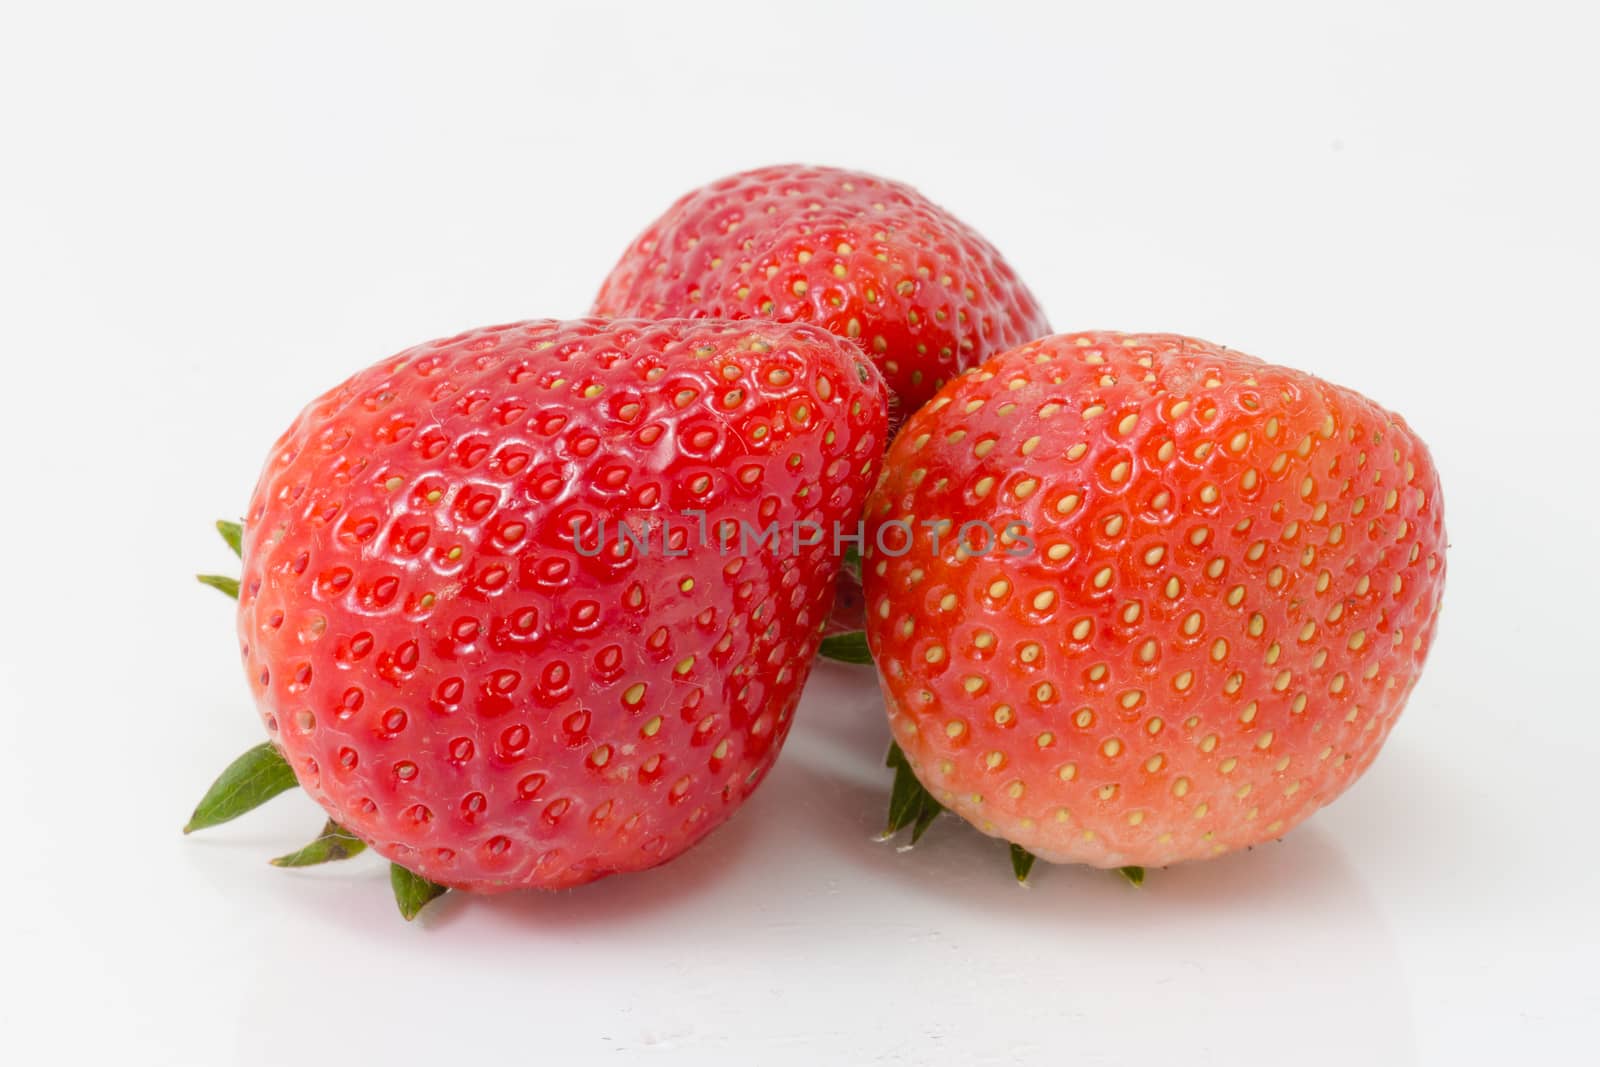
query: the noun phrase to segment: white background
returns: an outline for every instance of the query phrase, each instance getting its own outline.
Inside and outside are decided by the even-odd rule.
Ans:
[[[225,1063],[926,1063],[1564,1063],[1587,1057],[1596,1011],[1597,601],[1597,187],[1595,35],[1581,5],[1174,5],[844,4],[804,3],[346,10],[338,5],[7,5],[0,20],[0,816],[2,826],[0,1057],[12,1062]],[[304,840],[321,816],[297,793],[225,828],[184,840],[177,830],[216,769],[262,736],[237,670],[230,605],[190,576],[231,564],[209,522],[241,511],[267,446],[306,400],[352,371],[412,343],[491,321],[580,314],[623,245],[679,192],[732,170],[790,159],[852,166],[907,180],[988,234],[1042,298],[1057,328],[1177,329],[1359,387],[1409,417],[1440,463],[1451,543],[1445,617],[1428,671],[1382,759],[1349,795],[1278,846],[1160,873],[1137,892],[1107,874],[1040,866],[1028,891],[1011,883],[1002,847],[947,819],[911,854],[875,842],[889,783],[877,764],[887,736],[868,673],[819,668],[779,768],[734,823],[670,867],[556,896],[448,897],[412,927],[398,919],[378,860],[289,874],[263,863]]]

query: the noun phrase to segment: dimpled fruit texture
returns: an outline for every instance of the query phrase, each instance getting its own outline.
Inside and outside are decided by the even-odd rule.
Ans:
[[[792,552],[761,539],[717,548],[722,524],[827,523],[858,512],[882,452],[886,418],[883,382],[858,351],[815,327],[758,323],[585,321],[514,323],[416,347],[358,374],[308,407],[274,448],[248,510],[238,623],[246,669],[265,724],[307,790],[333,817],[394,861],[441,884],[473,890],[566,886],[667,861],[726,819],[756,787],[781,747],[829,609],[836,563],[827,542]]]
[[[1217,854],[1277,837],[1346,789],[1374,759],[1415,683],[1432,639],[1445,571],[1440,484],[1427,450],[1402,420],[1350,390],[1210,344],[1178,336],[1089,333],[1047,338],[1006,353],[948,387],[901,430],[868,507],[868,529],[894,552],[906,543],[894,520],[949,523],[937,552],[928,529],[900,556],[870,545],[865,568],[868,627],[896,741],[933,795],[980,828],[1051,860],[1106,866],[1158,865]]]
[[[783,165],[733,175],[685,195],[652,224],[625,253],[603,285],[593,310],[600,315],[747,317],[813,322],[857,342],[882,370],[902,413],[921,405],[956,371],[976,365],[995,353],[1047,333],[1050,327],[1036,302],[992,244],[908,186],[866,174],[829,168]]]

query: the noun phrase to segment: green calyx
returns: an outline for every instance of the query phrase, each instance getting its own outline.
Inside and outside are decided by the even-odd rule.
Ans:
[[[944,808],[921,783],[914,774],[908,760],[896,742],[891,742],[884,764],[894,771],[887,825],[883,838],[887,839],[908,826],[912,828],[911,844],[915,844]],[[1026,884],[1037,858],[1019,844],[1009,843],[1009,853],[1013,875],[1019,884]],[[1118,869],[1118,874],[1134,886],[1143,886],[1145,869],[1139,866],[1125,866]]]
[[[242,558],[242,544],[243,528],[241,524],[226,520],[218,520],[215,524],[216,530],[236,557]],[[240,582],[238,578],[213,574],[198,574],[196,579],[202,584],[218,590],[237,601],[239,594]]]
[[[185,834],[225,823],[256,808],[299,784],[290,765],[272,743],[263,743],[246,751],[226,768],[209,789],[182,830]],[[270,860],[273,865],[286,868],[306,867],[348,859],[366,850],[367,843],[330,818],[316,837],[297,850]],[[409,922],[426,904],[446,892],[446,887],[436,884],[397,865],[392,865],[391,882],[399,911]]]
[[[304,867],[347,859],[365,850],[367,844],[333,820],[329,819],[318,836],[296,851],[270,860],[271,865],[282,867]]]
[[[1012,843],[1009,847],[1012,866],[1015,877],[1019,884],[1026,884],[1029,875],[1036,859],[1034,855],[1019,845]]]
[[[854,664],[871,664],[873,660],[864,631],[849,631],[824,637],[820,645],[819,654],[824,657],[839,662]]]
[[[432,882],[392,862],[390,868],[391,883],[397,905],[403,918],[408,922],[414,920],[424,906],[448,891],[447,887]]]
[[[184,834],[222,824],[248,812],[298,784],[292,769],[276,747],[265,742],[248,750],[230,764],[212,784],[183,828]]]
[[[238,757],[214,781],[182,830],[185,834],[225,823],[250,811],[299,784],[291,766],[274,744],[263,742]],[[366,842],[330,818],[316,837],[300,848],[270,861],[273,865],[285,868],[306,867],[348,859],[368,849]],[[425,905],[445,893],[448,889],[391,863],[391,883],[398,908],[407,921],[413,920]],[[216,523],[217,531],[234,555],[242,557],[242,525],[222,519]],[[226,575],[197,575],[199,581],[237,600],[240,580]]]
[[[242,541],[243,529],[242,524],[226,520],[218,520],[215,525],[220,536],[232,551],[236,557],[242,557]]]
[[[218,590],[233,599],[237,600],[239,595],[240,581],[236,578],[221,575],[199,574],[195,577],[202,584]]]
[[[883,837],[889,838],[908,826],[912,828],[911,842],[914,846],[944,808],[926,789],[917,778],[898,744],[891,742],[884,764],[895,771],[886,828]]]

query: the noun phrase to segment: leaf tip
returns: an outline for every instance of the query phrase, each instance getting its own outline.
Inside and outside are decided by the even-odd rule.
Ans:
[[[217,520],[215,524],[216,530],[233,553],[237,556],[242,556],[242,541],[243,529],[240,523],[228,520]]]
[[[1019,885],[1026,887],[1028,883],[1028,878],[1036,858],[1031,852],[1012,842],[1010,846],[1010,853],[1013,872]]]
[[[254,809],[274,797],[298,784],[292,769],[279,751],[269,742],[263,742],[247,751],[228,765],[212,784],[195,809],[183,829],[185,835],[227,822]]]
[[[200,584],[213,588],[234,599],[238,599],[240,583],[239,579],[221,575],[207,574],[197,574],[195,577]]]
[[[390,862],[391,882],[398,910],[407,922],[414,920],[427,904],[448,892],[448,887],[434,883],[395,863]]]

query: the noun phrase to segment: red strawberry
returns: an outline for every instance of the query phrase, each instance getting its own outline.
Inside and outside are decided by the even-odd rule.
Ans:
[[[794,523],[832,524],[854,517],[876,472],[886,430],[883,381],[856,349],[815,327],[757,322],[527,321],[417,346],[360,373],[309,406],[274,447],[246,516],[238,622],[246,672],[268,732],[301,784],[343,829],[397,864],[397,892],[431,892],[428,882],[478,891],[568,886],[669,861],[726,819],[761,781],[781,747],[828,615],[838,561],[828,537],[796,548]]]
[[[904,414],[916,409],[958,370],[976,365],[995,353],[1049,332],[1043,311],[996,250],[981,236],[908,186],[871,175],[831,168],[781,165],[730,176],[681,197],[636,240],[613,269],[595,301],[595,314],[655,317],[676,315],[809,321],[859,342],[882,370]]]
[[[1373,760],[1415,684],[1432,640],[1445,572],[1440,484],[1426,448],[1401,419],[1352,391],[1200,341],[1177,336],[1086,333],[1045,338],[1003,354],[944,388],[899,434],[867,509],[870,540],[864,564],[869,636],[902,759],[937,799],[986,832],[1020,845],[1020,874],[1034,855],[1099,866],[1158,865],[1211,856],[1278,837],[1345,790]],[[932,818],[902,787],[891,826]]]

